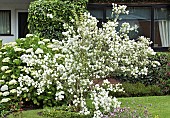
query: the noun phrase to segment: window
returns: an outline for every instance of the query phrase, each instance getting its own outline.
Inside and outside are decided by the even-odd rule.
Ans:
[[[138,37],[139,36],[144,36],[148,38],[153,42],[152,47],[155,51],[167,51],[170,46],[170,5],[164,4],[145,4],[141,5],[137,4],[125,4],[129,7],[126,8],[129,10],[129,15],[120,15],[120,19],[119,23],[127,22],[130,23],[131,26],[136,25],[134,24],[138,25],[138,33],[134,32],[131,32],[130,34],[130,38],[134,39]],[[89,10],[92,15],[96,17],[103,22],[104,21],[105,22],[111,17],[111,13],[112,5],[110,4],[89,4],[88,7]],[[100,14],[99,16],[99,9],[100,7]],[[98,12],[98,13],[94,13],[97,12]],[[103,20],[102,18],[103,16]]]
[[[130,36],[131,39],[135,39],[139,36],[144,36],[150,38],[151,38],[151,8],[149,7],[128,7],[129,14],[127,15],[123,15],[125,14],[120,15],[120,19],[121,19],[119,22],[119,24],[121,24],[125,22],[129,23],[132,27],[133,26],[137,25],[138,27],[138,32],[130,32],[129,36]]]
[[[0,10],[0,35],[7,35],[11,34],[11,11],[7,10]]]
[[[155,28],[155,34],[154,43],[154,47],[170,47],[170,8],[162,7],[160,8],[155,8],[154,12]]]

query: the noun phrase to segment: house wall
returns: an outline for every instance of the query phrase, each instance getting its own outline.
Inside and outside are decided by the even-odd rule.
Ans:
[[[29,3],[30,5],[30,0],[1,0],[0,3],[0,10],[11,10],[11,35],[9,36],[0,36],[0,39],[4,40],[2,42],[3,44],[9,42],[11,42],[16,41],[14,40],[18,38],[18,12],[22,12],[23,10],[23,12],[28,11]]]

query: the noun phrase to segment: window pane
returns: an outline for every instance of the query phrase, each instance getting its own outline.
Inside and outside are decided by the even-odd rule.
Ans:
[[[89,11],[91,15],[97,18],[98,19],[103,19],[103,10],[97,10],[99,9],[92,10],[90,9]]]
[[[10,11],[0,11],[0,34],[10,34]]]
[[[154,13],[155,19],[155,36],[154,43],[154,47],[170,47],[170,8],[156,8]]]
[[[98,27],[102,27],[102,22],[104,22],[103,14],[103,10],[99,9],[89,9],[90,14],[94,17],[96,17],[99,21],[97,25]]]
[[[126,9],[130,12],[129,13],[128,15],[124,14],[122,14],[120,15],[120,19],[128,19],[133,20],[131,19],[146,20],[150,20],[151,18],[151,13],[150,8],[146,7],[129,7]],[[106,13],[106,15],[107,19],[111,18],[111,13],[112,9],[107,8]]]
[[[129,13],[128,15],[122,14],[120,15],[120,19],[119,23],[122,24],[123,22],[127,22],[132,26],[137,25],[138,27],[138,33],[134,32],[132,32],[130,33],[130,37],[131,39],[135,39],[139,36],[144,36],[148,38],[152,37],[151,36],[151,8],[149,7],[128,7]],[[109,19],[111,16],[111,9],[107,9],[106,12],[106,17]]]
[[[130,38],[134,39],[138,37],[139,36],[144,36],[148,38],[152,37],[151,36],[151,8],[147,7],[128,7],[129,13],[128,15],[121,15],[120,18],[126,22],[130,23],[131,26],[137,25],[138,27],[138,33],[134,32],[133,34],[133,31],[130,35]]]

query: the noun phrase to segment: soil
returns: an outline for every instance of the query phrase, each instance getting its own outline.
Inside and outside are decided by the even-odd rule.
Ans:
[[[107,78],[110,83],[113,84],[121,83],[122,82],[118,80],[113,78]],[[103,80],[102,79],[96,79],[92,82],[94,82],[94,84],[99,84],[100,86],[103,82]]]

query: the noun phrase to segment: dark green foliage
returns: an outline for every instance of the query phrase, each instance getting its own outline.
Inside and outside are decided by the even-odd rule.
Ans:
[[[74,112],[69,108],[66,106],[62,107],[64,106],[60,107],[54,108],[45,108],[43,112],[43,115],[48,117],[55,118],[92,118],[92,116],[91,115],[87,115],[79,114],[78,112]]]
[[[151,68],[150,66],[149,71],[149,73],[147,77],[146,76],[146,80],[150,80],[149,79],[151,80],[151,83],[150,84],[155,84],[159,85],[164,93],[165,94],[169,94],[170,90],[170,86],[168,84],[170,80],[170,76],[168,74],[167,64],[170,62],[170,53],[168,52],[158,52],[152,59],[160,62],[161,66],[160,66],[156,68]],[[148,83],[146,82],[148,81],[144,82],[148,84],[150,83]]]
[[[31,3],[29,8],[29,12],[28,19],[29,25],[28,27],[30,31],[30,33],[35,34],[40,34],[41,37],[48,38],[52,39],[53,38],[57,39],[62,40],[62,32],[64,31],[63,26],[64,23],[66,23],[70,24],[74,26],[73,22],[71,22],[72,19],[77,20],[79,17],[81,13],[85,11],[85,8],[86,0],[71,1],[65,0],[44,0],[40,1],[36,1]]]
[[[157,52],[155,56],[148,57],[153,61],[158,61],[160,64],[160,66],[154,67],[151,65],[148,66],[148,74],[145,76],[140,76],[136,78],[132,77],[122,77],[124,76],[115,77],[124,82],[135,83],[139,82],[144,84],[147,85],[158,85],[164,93],[164,94],[168,94],[170,90],[169,86],[168,88],[167,85],[170,78],[170,76],[168,76],[167,64],[170,62],[170,53],[168,52]]]
[[[140,83],[139,82],[134,84],[126,82],[125,81],[122,85],[122,86],[124,89],[125,93],[121,92],[121,93],[119,92],[115,93],[111,93],[112,96],[121,97],[134,97],[145,96],[149,96],[162,95],[163,93],[161,92],[161,88],[156,85],[151,85],[145,86],[144,84]]]

